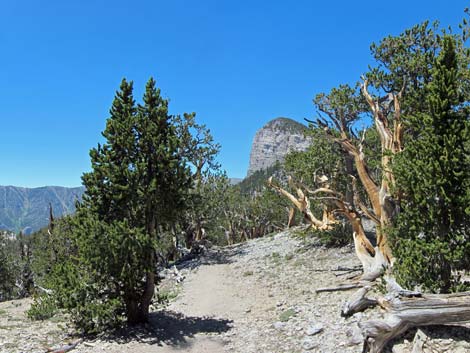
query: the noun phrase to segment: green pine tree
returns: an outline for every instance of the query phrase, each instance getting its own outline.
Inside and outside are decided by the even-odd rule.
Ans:
[[[84,174],[82,178],[86,192],[74,218],[70,220],[72,231],[67,240],[70,248],[75,250],[75,254],[55,264],[47,276],[47,280],[56,295],[58,304],[68,310],[76,324],[87,332],[98,332],[107,327],[119,325],[125,321],[131,325],[148,321],[149,309],[154,293],[156,283],[157,253],[171,224],[180,218],[186,207],[185,201],[192,182],[184,153],[183,143],[178,133],[178,119],[168,114],[168,101],[163,99],[152,78],[147,83],[142,105],[136,105],[133,96],[133,83],[123,80],[113,102],[103,135],[107,141],[90,151],[92,171]]]
[[[136,203],[135,195],[131,192],[134,186],[135,172],[136,135],[135,126],[137,108],[133,95],[133,83],[123,79],[120,86],[120,90],[116,94],[110,110],[110,116],[106,123],[106,127],[102,134],[106,141],[104,145],[99,145],[90,151],[92,172],[83,174],[82,179],[87,191],[83,198],[84,204],[92,210],[101,220],[110,221],[118,219],[127,219],[133,225],[131,221],[132,217],[131,211],[133,207],[129,207],[129,202]]]
[[[421,285],[432,291],[445,292],[461,289],[457,271],[470,268],[470,249],[468,228],[470,224],[469,206],[470,174],[470,166],[468,162],[469,125],[468,112],[463,101],[463,89],[459,75],[460,69],[453,38],[447,35],[443,40],[442,49],[433,67],[431,80],[426,87],[427,92],[426,111],[408,118],[407,124],[412,137],[401,154],[396,157],[394,166],[398,189],[403,193],[402,211],[396,223],[394,249],[398,262],[395,268],[398,277],[405,286]]]

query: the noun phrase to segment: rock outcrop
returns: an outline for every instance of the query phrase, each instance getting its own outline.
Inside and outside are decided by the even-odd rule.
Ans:
[[[312,141],[303,135],[307,127],[289,118],[277,118],[270,121],[255,134],[251,150],[249,166],[247,174],[249,176],[259,170],[265,169],[271,166],[277,161],[283,161],[286,154],[292,150],[306,150]]]

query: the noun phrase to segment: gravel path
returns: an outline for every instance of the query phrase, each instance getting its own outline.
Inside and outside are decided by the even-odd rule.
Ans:
[[[165,308],[152,312],[150,324],[143,328],[127,330],[118,336],[82,342],[72,353],[132,353],[169,353],[173,352],[196,353],[291,353],[324,352],[362,352],[362,337],[357,323],[370,317],[378,318],[382,314],[377,310],[357,314],[346,320],[339,315],[343,303],[351,296],[352,291],[315,294],[315,288],[335,285],[344,282],[346,278],[359,272],[334,271],[340,267],[354,268],[360,265],[351,248],[326,249],[311,239],[304,240],[285,232],[276,235],[229,247],[212,249],[203,257],[180,264],[178,271],[166,269],[161,291],[178,294]],[[47,347],[57,347],[71,339],[66,333],[71,331],[60,316],[44,322],[32,322],[25,318],[24,311],[31,305],[29,300],[0,303],[0,352],[10,353],[29,352],[46,352]],[[454,341],[438,330],[427,332],[436,336],[423,352],[470,352],[469,335],[470,330],[459,328],[462,339]],[[400,338],[392,352],[411,352],[413,336]]]

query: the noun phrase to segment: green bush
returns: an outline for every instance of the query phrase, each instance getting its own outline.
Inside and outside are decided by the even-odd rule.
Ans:
[[[161,306],[165,306],[166,305],[171,301],[175,299],[178,295],[178,292],[175,290],[159,289],[156,295],[156,304]]]
[[[292,309],[287,309],[280,314],[279,319],[282,322],[286,322],[290,320],[290,319],[296,315],[296,312]]]
[[[27,315],[30,319],[35,320],[45,320],[50,318],[54,316],[58,311],[58,307],[54,297],[50,295],[45,294],[40,296],[35,297],[30,309],[27,311]]]

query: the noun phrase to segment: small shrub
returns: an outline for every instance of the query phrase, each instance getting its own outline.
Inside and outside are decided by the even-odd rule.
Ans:
[[[292,260],[294,257],[295,256],[291,253],[285,255],[285,260],[288,261]]]
[[[271,259],[272,261],[275,265],[279,265],[281,261],[281,255],[277,252],[273,252],[271,255]]]
[[[296,315],[296,312],[292,309],[287,309],[280,314],[279,319],[282,322],[286,322],[290,320],[290,318],[291,318]]]
[[[117,329],[123,327],[125,323],[125,315],[120,300],[107,298],[106,300],[96,299],[84,304],[80,303],[74,308],[67,308],[72,320],[77,327],[81,329],[83,333],[94,335],[101,333],[104,331],[112,329]]]
[[[40,296],[35,298],[33,304],[32,302],[31,308],[27,311],[27,315],[30,319],[35,320],[44,320],[48,319],[52,317],[57,313],[58,309],[57,304],[52,296],[48,295],[43,295],[45,296]]]
[[[331,247],[340,247],[345,246],[352,243],[353,239],[352,234],[353,233],[352,228],[348,221],[344,223],[337,224],[330,230],[311,230],[312,235],[317,237],[324,246]]]
[[[156,295],[156,299],[157,305],[165,305],[169,303],[171,301],[175,299],[178,295],[179,294],[175,291],[162,289],[158,291]]]

